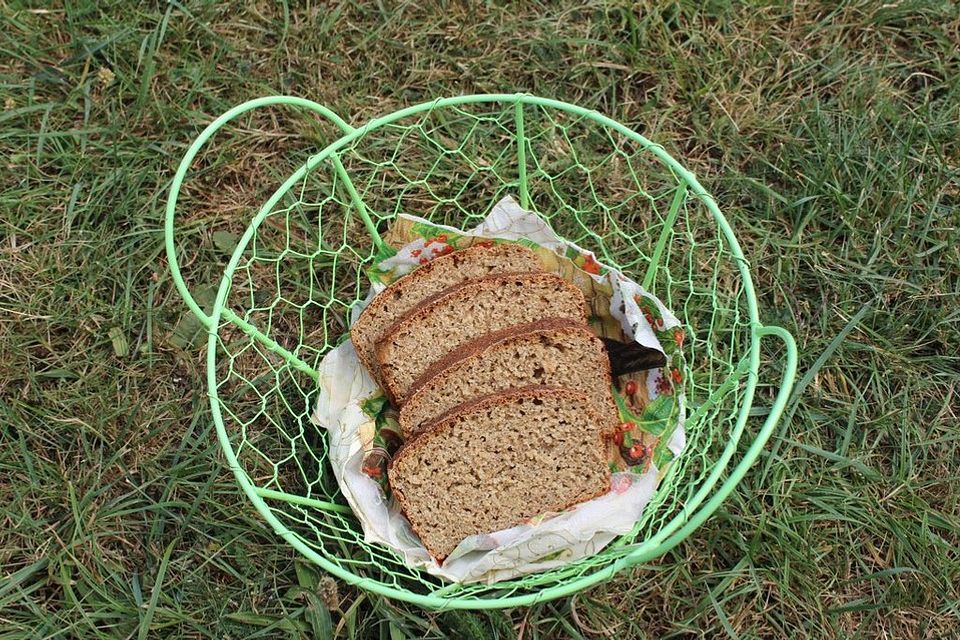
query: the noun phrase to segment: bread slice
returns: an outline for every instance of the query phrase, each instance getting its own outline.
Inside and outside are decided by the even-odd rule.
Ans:
[[[602,422],[586,394],[566,388],[535,386],[482,397],[455,408],[430,425],[420,436],[402,447],[387,469],[390,486],[402,510],[429,553],[441,563],[465,537],[476,534],[489,533],[515,526],[539,514],[559,511],[607,492],[611,476],[605,459],[601,432]]]
[[[428,368],[451,351],[482,335],[547,317],[569,318],[585,323],[587,310],[584,296],[578,288],[555,274],[543,273],[497,275],[465,282],[427,299],[406,314],[384,333],[376,348],[382,383],[394,406],[401,406],[413,385]]]
[[[564,386],[583,391],[593,402],[598,415],[611,432],[619,423],[619,414],[611,392],[612,383],[610,362],[603,343],[586,325],[574,320],[553,318],[513,327],[477,338],[445,356],[433,365],[412,385],[410,393],[399,414],[399,422],[404,439],[416,436],[428,422],[452,408],[475,397],[531,385]]]
[[[375,344],[381,337],[385,329],[389,327],[405,313],[425,299],[465,280],[501,273],[539,271],[543,266],[536,254],[527,248],[513,243],[496,244],[478,244],[437,258],[395,282],[374,298],[361,314],[350,330],[352,340],[360,360],[376,379],[380,380],[375,354]]]

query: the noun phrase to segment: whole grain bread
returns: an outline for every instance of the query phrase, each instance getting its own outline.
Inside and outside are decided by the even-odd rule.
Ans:
[[[388,468],[389,484],[405,516],[431,555],[441,562],[469,535],[493,532],[521,524],[526,520],[546,512],[557,512],[607,492],[610,475],[605,459],[601,433],[602,423],[586,394],[567,388],[536,386],[485,396],[459,406],[437,419],[421,435],[402,447]]]
[[[395,406],[402,406],[413,385],[429,367],[453,350],[485,334],[549,317],[573,319],[582,323],[586,322],[587,307],[583,294],[578,288],[556,274],[534,273],[497,275],[470,281],[448,289],[425,300],[405,314],[384,333],[376,348],[382,384]]]
[[[361,361],[374,378],[379,380],[379,370],[375,355],[375,346],[385,330],[404,314],[423,300],[463,281],[501,273],[540,271],[542,265],[537,255],[527,248],[514,243],[474,245],[449,254],[440,256],[395,282],[374,298],[361,314],[351,328],[351,339]]]
[[[559,318],[552,318],[513,327],[478,338],[449,353],[431,366],[412,386],[410,393],[399,414],[399,422],[403,438],[408,439],[419,434],[427,423],[454,407],[476,397],[529,385],[564,386],[582,391],[592,400],[598,415],[611,432],[619,423],[618,411],[611,392],[612,379],[609,359],[602,341],[585,325],[577,321]]]

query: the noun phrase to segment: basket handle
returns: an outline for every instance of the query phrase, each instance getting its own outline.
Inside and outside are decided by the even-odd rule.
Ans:
[[[739,483],[759,456],[782,416],[795,383],[798,359],[798,352],[795,340],[788,330],[778,326],[767,326],[759,325],[753,331],[761,339],[766,336],[776,337],[784,342],[786,349],[786,359],[781,383],[774,402],[766,419],[746,453],[741,463],[734,468],[727,479],[702,507],[679,529],[672,534],[659,545],[650,550],[641,550],[623,557],[618,564],[623,565],[616,570],[651,560],[654,556],[659,556],[676,546],[707,520]]]
[[[291,96],[269,96],[246,101],[230,109],[207,126],[189,147],[179,165],[171,185],[166,207],[165,224],[165,242],[168,261],[175,285],[188,307],[209,331],[213,320],[206,314],[195,300],[184,280],[180,270],[174,242],[176,205],[185,176],[197,154],[210,138],[229,122],[250,111],[262,107],[282,105],[300,107],[313,112],[329,120],[345,133],[352,133],[355,129],[330,109],[318,103],[302,98]]]

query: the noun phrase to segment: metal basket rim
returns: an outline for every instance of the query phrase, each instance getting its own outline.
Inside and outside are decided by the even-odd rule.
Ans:
[[[561,101],[521,93],[464,95],[427,101],[373,119],[359,127],[353,127],[328,108],[308,100],[286,96],[265,97],[243,103],[223,114],[202,132],[187,151],[174,178],[166,208],[166,247],[174,282],[189,307],[208,328],[207,357],[207,380],[211,410],[221,448],[240,486],[260,514],[284,540],[315,563],[346,582],[379,594],[430,608],[486,609],[528,605],[568,595],[608,579],[624,568],[656,558],[680,542],[699,526],[733,489],[757,456],[782,412],[796,370],[796,347],[789,333],[778,327],[765,327],[759,322],[757,301],[748,263],[731,227],[714,200],[691,173],[661,147],[626,126],[598,112]],[[524,104],[552,108],[586,118],[618,132],[637,143],[664,163],[709,210],[726,241],[739,271],[744,291],[751,334],[749,348],[744,350],[746,369],[729,375],[747,376],[741,404],[728,444],[697,492],[692,509],[684,509],[657,532],[605,567],[534,592],[502,597],[461,597],[418,593],[354,574],[319,554],[279,521],[239,463],[227,432],[218,396],[216,375],[218,330],[222,320],[241,325],[245,323],[225,306],[233,274],[261,222],[271,213],[281,198],[313,168],[330,158],[342,171],[337,152],[357,139],[405,117],[440,108],[479,103],[512,103],[521,114],[520,131]],[[177,195],[192,161],[204,144],[226,123],[251,109],[270,105],[291,105],[307,108],[331,120],[345,133],[312,156],[273,193],[247,227],[226,266],[210,314],[205,314],[192,298],[178,267],[174,243],[174,217]],[[714,494],[708,498],[732,458],[746,425],[758,379],[760,338],[769,334],[783,339],[787,347],[787,363],[781,388],[770,414],[748,452]],[[364,210],[362,202],[354,201],[374,242],[380,242],[376,227]]]

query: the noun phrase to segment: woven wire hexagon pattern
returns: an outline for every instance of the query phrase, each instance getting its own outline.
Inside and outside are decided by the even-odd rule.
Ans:
[[[528,604],[568,594],[612,576],[618,570],[660,555],[688,534],[686,529],[723,478],[744,428],[756,384],[758,328],[755,298],[743,254],[715,204],[690,174],[660,148],[616,122],[574,105],[519,94],[454,98],[418,105],[354,128],[314,103],[296,99],[264,99],[263,104],[298,104],[332,118],[345,132],[290,177],[260,210],[233,253],[208,322],[208,377],[213,415],[228,462],[257,509],[290,544],[336,576],[376,592],[431,607],[488,608]],[[491,584],[448,584],[409,566],[388,548],[365,542],[363,530],[342,496],[327,457],[325,431],[309,421],[318,389],[316,369],[327,351],[349,337],[349,312],[367,293],[364,271],[378,251],[379,235],[399,212],[464,229],[478,223],[498,200],[509,194],[548,221],[557,232],[638,281],[663,300],[682,322],[687,338],[683,344],[687,442],[632,531],[597,554],[545,572]],[[176,194],[192,155],[187,154],[168,207],[168,252],[176,265],[170,237]],[[189,303],[193,302],[176,268],[173,275]],[[227,114],[209,128],[211,134],[235,114]]]

